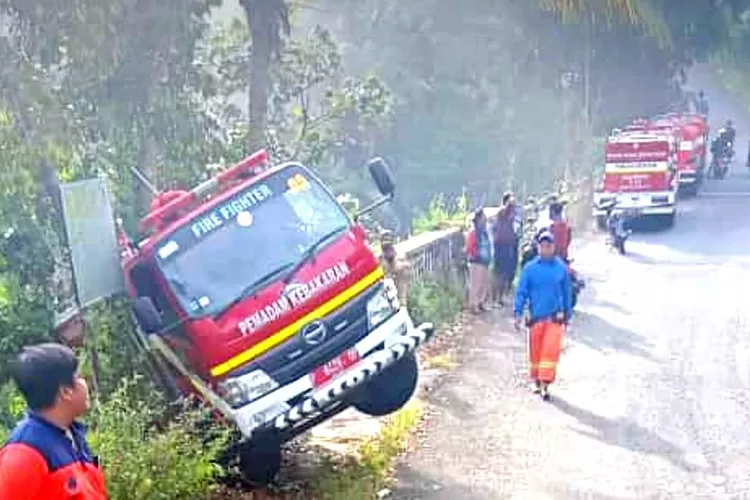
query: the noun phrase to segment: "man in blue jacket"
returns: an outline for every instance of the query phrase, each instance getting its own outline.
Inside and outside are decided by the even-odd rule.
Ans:
[[[89,403],[88,387],[78,370],[78,361],[70,348],[57,344],[42,344],[26,347],[13,367],[13,377],[30,410],[29,415],[20,422],[0,450],[0,500],[106,500],[107,496],[104,477],[97,458],[91,452],[85,437],[85,427],[76,420],[88,411]]]
[[[555,254],[555,242],[551,231],[542,231],[537,238],[539,255],[523,267],[516,293],[514,312],[516,329],[520,331],[524,312],[528,308],[530,375],[535,384],[536,392],[540,393],[543,399],[549,400],[548,386],[555,381],[565,327],[572,316],[572,287],[567,265]]]

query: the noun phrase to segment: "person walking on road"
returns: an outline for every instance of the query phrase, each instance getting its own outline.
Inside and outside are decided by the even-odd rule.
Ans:
[[[516,232],[516,209],[513,194],[508,192],[503,195],[502,206],[495,218],[493,230],[494,257],[493,262],[495,297],[499,305],[503,306],[505,297],[511,289],[518,265],[518,236]]]
[[[107,500],[104,476],[98,464],[98,458],[92,455],[86,442],[84,426],[75,420],[89,411],[89,397],[87,384],[78,371],[78,361],[71,349],[59,344],[42,344],[24,348],[13,368],[13,378],[31,411],[16,427],[0,451],[0,499],[5,500]]]
[[[535,389],[545,400],[549,399],[548,386],[556,380],[557,368],[562,348],[565,328],[572,315],[572,287],[569,273],[565,264],[556,254],[554,237],[550,231],[540,233],[537,240],[539,255],[526,265],[522,271],[516,292],[514,309],[515,327],[520,331],[525,310],[528,305],[529,349],[530,377],[534,381]]]
[[[489,291],[489,267],[492,260],[492,246],[487,225],[487,218],[482,207],[475,211],[472,221],[472,228],[467,235],[465,251],[469,262],[469,307],[472,313],[478,313],[486,310],[486,302]]]
[[[709,106],[703,90],[698,91],[698,97],[695,103],[695,108],[697,113],[701,115],[705,118],[707,118],[709,113]]]

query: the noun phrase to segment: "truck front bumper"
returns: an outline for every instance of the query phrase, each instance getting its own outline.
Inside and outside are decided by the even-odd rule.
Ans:
[[[676,209],[674,205],[665,205],[663,206],[654,206],[636,207],[635,210],[637,210],[639,216],[660,215],[673,215],[676,213]],[[594,208],[593,213],[593,217],[603,217],[607,214],[606,210],[598,208]],[[615,210],[625,211],[627,209],[623,208]]]
[[[316,418],[341,401],[354,389],[363,385],[401,359],[415,351],[434,334],[434,327],[430,322],[414,327],[406,309],[402,307],[398,312],[357,343],[355,347],[361,357],[359,362],[342,373],[322,387],[312,390],[309,375],[302,377],[247,405],[232,411],[235,423],[244,436],[249,438],[254,435],[266,432],[282,432]],[[309,392],[302,401],[290,406],[287,402],[305,392]]]
[[[607,215],[606,207],[613,202],[617,202],[615,210],[627,211],[634,210],[640,215],[644,216],[655,215],[672,215],[676,213],[676,193],[671,191],[655,191],[653,192],[636,192],[611,194],[607,193],[597,193],[595,197],[592,215],[596,217],[602,217]]]

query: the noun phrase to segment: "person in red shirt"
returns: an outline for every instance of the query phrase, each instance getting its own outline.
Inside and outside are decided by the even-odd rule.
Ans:
[[[568,259],[568,252],[572,237],[572,230],[570,226],[563,217],[563,204],[556,202],[550,206],[550,217],[552,221],[550,229],[556,243],[556,254],[566,262]]]
[[[70,348],[57,344],[40,344],[23,349],[13,369],[13,379],[27,402],[30,412],[17,426],[0,452],[0,500],[107,500],[104,476],[98,464],[98,458],[92,455],[85,437],[85,427],[75,420],[88,412],[89,396],[86,381],[78,374],[78,361]]]

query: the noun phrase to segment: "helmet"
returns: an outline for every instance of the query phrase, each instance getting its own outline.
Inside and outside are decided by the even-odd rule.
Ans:
[[[733,125],[733,124],[732,120],[728,120],[727,119],[725,127],[726,126],[727,127],[732,127]]]

